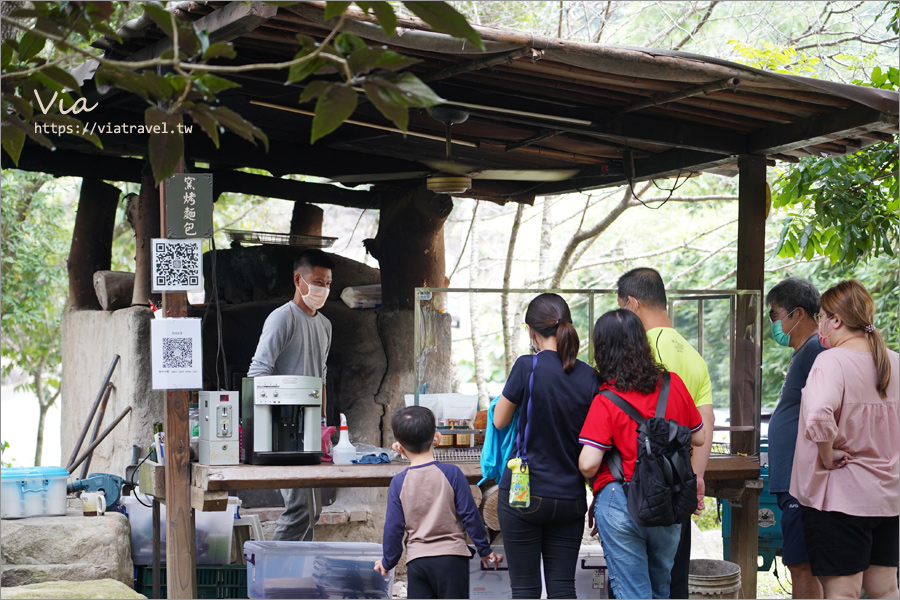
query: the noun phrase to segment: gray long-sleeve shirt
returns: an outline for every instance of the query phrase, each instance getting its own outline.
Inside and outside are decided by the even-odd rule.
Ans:
[[[318,311],[311,317],[295,303],[290,301],[276,309],[267,317],[254,355],[248,373],[249,377],[272,375],[291,375],[321,377],[324,385],[327,373],[326,361],[331,345],[332,326],[329,320]]]

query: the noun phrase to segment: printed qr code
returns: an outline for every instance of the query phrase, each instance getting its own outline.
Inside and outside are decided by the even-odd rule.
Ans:
[[[162,337],[163,368],[169,369],[174,368],[190,368],[192,365],[193,351],[192,346],[193,338],[172,338]]]
[[[195,243],[177,243],[156,241],[155,246],[155,289],[196,289],[200,288],[201,258],[200,245]]]

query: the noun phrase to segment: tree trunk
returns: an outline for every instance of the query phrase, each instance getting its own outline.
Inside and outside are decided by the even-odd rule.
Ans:
[[[113,311],[121,308],[125,308],[131,305],[135,281],[135,274],[130,272],[110,271],[96,271],[93,277],[93,284],[97,298],[103,310]]]
[[[93,286],[93,272],[110,269],[111,263],[112,238],[115,221],[116,210],[121,193],[119,189],[96,179],[83,179],[69,257],[67,262],[69,281],[69,309],[81,309],[96,310],[100,308]]]
[[[541,232],[539,251],[539,276],[542,280],[542,285],[539,287],[545,287],[546,283],[543,278],[548,277],[550,272],[550,251],[552,243],[551,235],[553,226],[552,221],[551,203],[549,195],[543,198],[543,206]]]
[[[160,238],[160,207],[159,192],[154,180],[149,164],[145,163],[142,175],[140,196],[131,196],[126,207],[126,218],[133,228],[136,240],[135,263],[135,275],[131,302],[132,306],[137,305],[148,306],[148,300],[152,299],[159,305],[161,301],[161,295],[152,295],[151,278],[151,238]]]
[[[514,345],[516,340],[515,331],[515,320],[511,321],[509,313],[510,309],[508,292],[504,290],[501,300],[501,315],[503,332],[504,348],[505,372],[509,373],[516,358],[516,349]],[[503,289],[508,290],[510,286],[515,247],[524,209],[524,204],[518,204],[510,235],[504,273]]]
[[[481,313],[479,309],[477,293],[469,292],[469,298],[474,374],[478,397],[479,409],[488,407],[490,402],[486,389],[486,384],[481,335],[478,319]],[[477,218],[477,210],[478,206],[477,201],[473,215],[470,245],[470,288],[475,289],[479,287],[480,263],[480,257],[479,222]]]
[[[290,227],[290,234],[295,235],[302,235],[321,236],[323,225],[323,210],[319,207],[303,202],[298,201],[294,205]]]
[[[446,285],[443,225],[453,206],[453,202],[450,196],[434,194],[422,186],[403,192],[394,197],[382,195],[378,231],[374,239],[365,240],[364,244],[368,252],[379,261],[382,283],[382,309],[387,311],[398,310],[412,310],[415,302],[414,291],[416,287],[442,287]]]
[[[41,466],[41,460],[43,448],[44,430],[46,413],[52,403],[45,404],[43,400],[44,388],[40,372],[34,375],[35,389],[37,396],[39,408],[39,418],[37,428],[34,466]]]

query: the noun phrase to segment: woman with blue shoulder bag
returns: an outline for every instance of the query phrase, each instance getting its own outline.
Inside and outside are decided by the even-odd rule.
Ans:
[[[568,306],[560,295],[545,293],[531,301],[525,315],[533,354],[519,357],[512,369],[493,413],[493,424],[499,431],[509,426],[518,407],[517,431],[513,452],[499,482],[498,515],[508,563],[513,598],[541,598],[541,560],[548,598],[575,598],[574,578],[587,507],[585,485],[578,467],[578,436],[593,399],[599,388],[599,379],[592,367],[577,359],[579,341]]]

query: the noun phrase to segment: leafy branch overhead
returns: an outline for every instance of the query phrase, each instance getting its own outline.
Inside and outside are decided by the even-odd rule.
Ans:
[[[775,254],[779,256],[810,259],[816,254],[828,257],[832,264],[845,263],[851,264],[884,254],[893,257],[900,241],[898,237],[900,201],[898,197],[898,145],[894,142],[881,142],[852,154],[825,158],[807,157],[786,170],[776,182],[772,207],[786,209],[788,214],[784,221]],[[868,86],[896,90],[900,84],[900,73],[895,66],[884,71],[877,66],[873,71]]]
[[[221,133],[228,131],[268,150],[268,138],[263,131],[220,102],[219,94],[240,85],[224,77],[229,73],[266,69],[287,71],[286,83],[307,82],[298,101],[316,101],[310,144],[337,129],[356,109],[360,91],[387,118],[405,132],[408,125],[408,109],[434,106],[444,101],[406,68],[419,61],[386,49],[367,46],[359,36],[339,31],[351,2],[326,2],[325,19],[338,18],[333,32],[321,44],[305,36],[297,36],[301,47],[292,60],[280,63],[239,65],[220,64],[223,59],[236,59],[236,52],[231,42],[211,42],[209,34],[194,23],[181,21],[171,11],[152,3],[142,3],[143,12],[169,40],[172,46],[153,59],[130,63],[99,56],[87,46],[101,36],[122,42],[109,26],[112,4],[104,1],[33,3],[2,14],[2,26],[16,28],[17,39],[5,39],[0,56],[2,91],[2,147],[17,165],[27,138],[51,150],[56,146],[49,133],[82,137],[102,149],[102,140],[83,124],[87,117],[78,114],[92,110],[77,81],[61,64],[78,58],[95,60],[99,64],[93,80],[101,93],[113,88],[136,95],[148,103],[143,117],[148,137],[147,157],[158,183],[173,173],[184,152],[183,126],[187,116],[219,147]],[[480,48],[485,47],[479,36],[459,13],[444,2],[402,2],[405,7],[437,31],[462,38]],[[399,20],[390,3],[381,1],[355,3],[366,13],[372,13],[388,36],[394,34]]]

